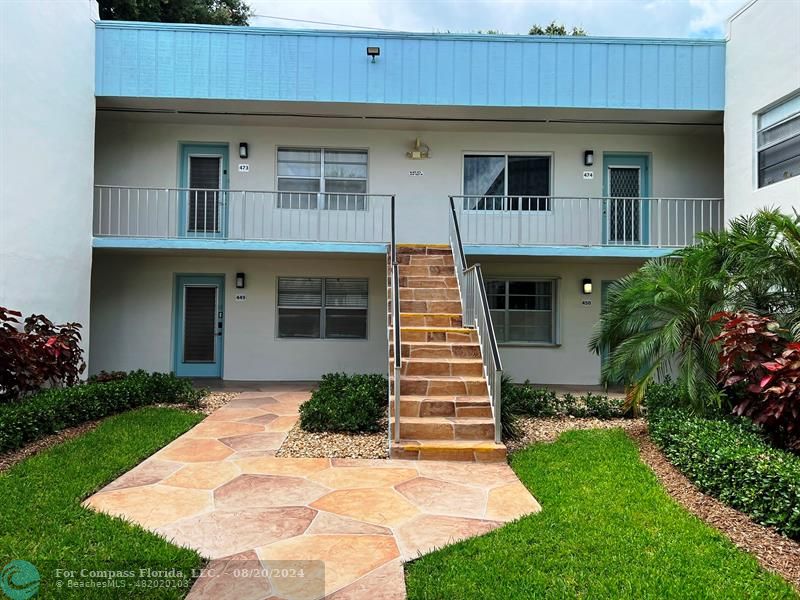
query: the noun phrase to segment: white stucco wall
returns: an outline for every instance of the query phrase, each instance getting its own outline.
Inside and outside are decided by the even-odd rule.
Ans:
[[[98,117],[95,183],[109,185],[175,187],[178,182],[178,147],[180,142],[221,142],[230,144],[231,171],[229,187],[233,190],[274,190],[277,186],[275,167],[277,146],[366,148],[369,152],[369,193],[397,194],[398,239],[402,242],[442,242],[447,240],[448,195],[461,193],[463,154],[473,152],[524,152],[553,154],[552,196],[603,196],[602,157],[604,152],[633,152],[651,154],[651,196],[704,198],[722,197],[722,133],[714,127],[702,127],[702,131],[676,126],[673,134],[626,134],[535,131],[530,133],[465,130],[408,131],[369,129],[215,125],[154,122],[143,119],[124,119],[116,115],[102,114]],[[417,136],[430,146],[432,159],[410,161],[404,156]],[[583,152],[589,148],[595,152],[594,180],[583,180]],[[237,156],[239,142],[249,143],[250,158],[241,162]],[[239,173],[236,164],[246,161],[250,166],[249,173]],[[424,176],[409,176],[409,170],[423,170]],[[693,134],[680,134],[687,129]]]
[[[757,160],[755,149],[756,115],[774,103],[800,90],[800,2],[793,0],[758,0],[748,4],[729,21],[729,37],[726,49],[726,100],[724,124],[725,138],[725,205],[727,218],[751,213],[761,207],[776,207],[788,212],[800,205],[800,177],[796,177],[758,189]]]
[[[0,3],[0,305],[31,313],[43,313],[57,322],[78,321],[84,325],[84,336],[88,338],[91,255],[91,233],[95,106],[94,95],[94,19],[98,13],[95,0],[43,1],[6,0]]]
[[[328,371],[385,372],[387,365],[385,262],[384,256],[358,257],[333,256],[312,258],[241,254],[234,256],[163,256],[123,253],[98,253],[93,265],[91,371],[143,369],[167,372],[173,368],[174,343],[173,332],[175,274],[226,274],[223,378],[231,380],[315,380]],[[481,259],[485,276],[554,277],[560,279],[557,304],[561,345],[549,347],[504,346],[501,350],[505,369],[518,381],[529,379],[537,383],[595,385],[599,383],[600,359],[585,349],[593,327],[600,314],[601,281],[616,279],[636,268],[640,262],[562,261],[555,259],[491,259]],[[369,278],[368,339],[363,341],[289,340],[276,338],[276,277],[287,276],[364,276]],[[247,274],[246,302],[235,302],[234,275],[241,270]],[[588,298],[580,293],[581,280],[587,276],[594,281],[594,294]],[[582,304],[589,298],[592,305]]]
[[[584,260],[580,262],[555,259],[533,259],[519,260],[496,257],[482,257],[480,261],[485,279],[518,277],[523,278],[558,278],[557,317],[560,334],[560,344],[556,346],[504,345],[500,348],[504,370],[517,381],[529,380],[535,383],[558,385],[599,385],[601,364],[600,357],[588,351],[587,346],[595,324],[600,318],[602,281],[615,281],[639,267],[641,262],[614,262],[599,260]],[[582,294],[582,281],[585,277],[593,281],[593,293],[589,295]]]
[[[239,254],[235,258],[203,256],[162,256],[117,253],[96,255],[93,267],[92,308],[91,371],[144,369],[155,371],[173,370],[173,317],[175,274],[222,274],[226,275],[223,378],[231,380],[315,380],[330,371],[363,372],[387,372],[386,291],[385,255],[372,255],[366,258],[328,257],[294,258],[272,255]],[[369,278],[368,339],[347,341],[278,339],[276,335],[276,285],[278,276],[353,276]],[[236,272],[246,272],[246,301],[236,303],[234,281]]]

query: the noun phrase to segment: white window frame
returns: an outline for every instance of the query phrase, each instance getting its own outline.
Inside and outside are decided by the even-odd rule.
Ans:
[[[553,210],[554,187],[555,153],[551,151],[504,151],[462,151],[461,164],[461,172],[460,183],[462,196],[466,196],[465,185],[465,159],[469,156],[503,156],[505,161],[504,170],[504,196],[508,196],[508,161],[509,157],[517,156],[528,157],[544,157],[549,158],[550,166],[549,164],[548,186],[551,193],[546,197],[550,199],[547,204],[548,208],[539,210],[520,211],[530,215],[541,214],[551,214]],[[509,209],[483,209],[467,207],[465,201],[462,201],[462,210],[467,211],[485,213],[492,213],[499,214],[508,213]]]
[[[790,95],[775,103],[759,111],[755,115],[755,130],[754,139],[755,153],[754,176],[756,189],[761,189],[800,176],[800,174],[790,176],[790,177],[768,183],[761,185],[761,177],[760,156],[762,151],[767,150],[779,144],[796,138],[800,138],[800,132],[777,139],[764,144],[759,144],[759,136],[763,133],[794,120],[800,120],[800,91],[795,91]],[[762,119],[771,112],[779,108],[793,102],[798,105],[792,112],[775,122],[762,127],[761,124]]]
[[[498,341],[498,346],[511,347],[517,346],[532,347],[557,347],[561,345],[560,334],[560,277],[491,276],[487,274],[484,281],[500,281],[505,282],[505,307],[503,311],[505,320],[504,331],[508,332],[508,316],[510,312],[509,305],[509,282],[547,282],[552,283],[552,310],[551,323],[552,337],[551,341],[525,341],[521,340],[503,341]],[[522,312],[548,312],[546,311],[531,311],[521,311]],[[499,311],[500,309],[490,309],[490,311]]]
[[[275,327],[274,336],[276,340],[284,341],[333,342],[363,342],[368,340],[370,336],[369,325],[369,278],[344,276],[339,277],[321,276],[312,276],[282,275],[275,279]],[[281,306],[279,298],[280,280],[285,278],[306,279],[312,280],[317,279],[322,280],[321,306]],[[365,281],[367,288],[367,307],[326,307],[326,281],[335,279],[353,279]],[[328,308],[339,310],[353,310],[364,311],[366,323],[365,336],[360,338],[332,337],[326,337],[326,313]],[[319,329],[320,333],[319,337],[280,336],[280,312],[281,308],[286,309],[319,310],[320,325]]]
[[[317,194],[317,208],[325,208],[324,203],[327,193],[345,196],[363,196],[365,199],[362,205],[354,210],[363,211],[368,209],[368,199],[370,184],[370,175],[371,169],[369,148],[357,147],[321,146],[277,145],[275,149],[275,189],[278,193],[276,197],[276,208],[283,210],[292,210],[292,208],[281,205],[280,194],[305,194],[310,195]],[[325,179],[346,181],[361,180],[360,178],[325,177],[325,151],[336,152],[363,152],[366,156],[366,163],[367,174],[365,178],[365,193],[326,192],[325,185]],[[280,175],[279,170],[280,161],[279,156],[281,150],[316,151],[320,151],[320,159],[319,192],[302,192],[280,191],[279,179],[299,179],[303,180],[314,179],[314,177],[304,176]],[[305,210],[317,210],[306,208]]]

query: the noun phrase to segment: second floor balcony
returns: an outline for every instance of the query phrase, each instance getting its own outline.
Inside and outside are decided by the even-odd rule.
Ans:
[[[345,244],[357,251],[380,251],[390,240],[393,216],[407,231],[414,231],[415,212],[398,203],[393,215],[393,195],[183,188],[126,187],[97,185],[94,198],[94,238],[129,242],[145,240],[147,247],[180,247],[214,247],[226,242],[237,242],[237,248],[259,247],[259,242],[331,243],[333,251]],[[451,196],[467,251],[483,254],[502,254],[512,248],[631,248],[630,256],[637,256],[637,249],[672,249],[693,244],[699,232],[720,230],[723,226],[723,203],[721,198],[648,198],[524,196]],[[442,198],[441,242],[447,239],[447,200]],[[402,242],[431,241],[410,239]]]

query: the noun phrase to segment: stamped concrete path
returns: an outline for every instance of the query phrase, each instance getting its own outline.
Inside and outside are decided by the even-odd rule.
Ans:
[[[406,597],[402,562],[463,538],[482,534],[541,507],[505,463],[486,464],[430,461],[278,458],[274,455],[298,417],[298,406],[310,396],[308,384],[265,384],[246,392],[86,501],[87,507],[125,518],[213,559],[190,593],[189,599],[296,599],[331,598],[398,599]]]

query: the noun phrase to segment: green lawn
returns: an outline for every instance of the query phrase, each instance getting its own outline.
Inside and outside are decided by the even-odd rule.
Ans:
[[[544,507],[541,514],[526,517],[488,535],[463,542],[424,557],[406,566],[408,597],[414,599],[521,598],[615,598],[796,598],[794,590],[782,578],[763,571],[752,557],[734,547],[724,536],[704,524],[670,499],[650,470],[640,461],[635,446],[621,430],[566,432],[557,443],[535,445],[513,456],[512,467]]]
[[[144,408],[108,418],[93,431],[47,450],[16,465],[0,476],[0,570],[9,560],[22,559],[37,567],[42,579],[38,598],[85,598],[136,597],[181,598],[187,589],[69,589],[56,587],[58,580],[55,569],[93,569],[183,568],[190,574],[192,569],[202,565],[202,559],[192,551],[176,547],[148,532],[120,520],[81,508],[81,501],[202,420],[202,415],[166,408]]]

